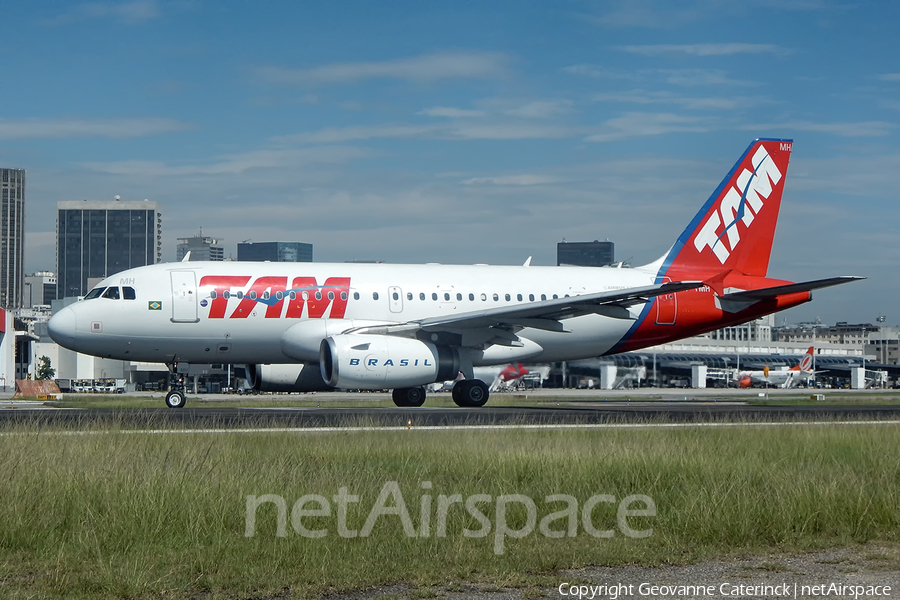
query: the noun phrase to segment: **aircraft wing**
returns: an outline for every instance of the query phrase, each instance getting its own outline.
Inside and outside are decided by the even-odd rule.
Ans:
[[[701,287],[706,284],[699,281],[684,281],[592,293],[514,305],[433,317],[401,324],[367,327],[352,331],[359,333],[386,334],[399,334],[419,330],[436,332],[509,327],[525,327],[564,332],[562,320],[589,314],[598,314],[616,318],[633,319],[628,310],[629,306],[645,302],[658,296]]]

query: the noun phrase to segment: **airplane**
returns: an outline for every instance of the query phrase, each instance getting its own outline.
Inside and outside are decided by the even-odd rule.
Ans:
[[[799,364],[789,369],[775,370],[766,369],[762,370],[741,371],[738,376],[740,387],[751,387],[755,382],[783,388],[789,388],[814,376],[816,372],[812,368],[813,363],[814,347],[811,346],[803,356]]]
[[[184,365],[192,363],[246,364],[249,384],[262,391],[307,391],[337,389],[393,389],[393,403],[404,408],[423,405],[426,385],[466,375],[452,388],[452,399],[461,407],[482,407],[489,398],[488,384],[474,377],[474,367],[524,362],[553,362],[602,356],[649,347],[752,320],[811,300],[811,291],[860,279],[848,276],[794,283],[766,276],[793,140],[759,139],[752,142],[669,250],[654,262],[636,268],[512,266],[216,262],[164,263],[135,268],[105,278],[80,301],[58,311],[49,321],[49,333],[56,343],[78,352],[114,359],[165,363],[170,371],[170,388],[164,400],[171,409],[185,406]]]

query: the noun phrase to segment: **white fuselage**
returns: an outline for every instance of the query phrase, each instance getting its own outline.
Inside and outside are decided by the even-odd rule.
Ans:
[[[327,322],[330,335],[356,326],[377,323],[402,323],[443,315],[465,313],[590,293],[653,285],[657,268],[634,269],[565,267],[412,265],[331,263],[184,262],[146,266],[122,272],[103,280],[97,288],[118,287],[118,299],[100,297],[85,299],[55,314],[50,330],[57,342],[84,353],[132,361],[214,363],[279,363],[316,362],[314,353],[302,359],[286,355],[280,342],[285,331],[306,322],[312,348],[318,349]],[[593,357],[606,353],[627,334],[644,303],[629,308],[630,319],[589,314],[565,320],[566,333],[526,328],[518,334],[540,345],[540,352],[526,357],[533,361],[554,361]],[[499,353],[495,359],[484,358],[480,364],[504,364],[520,358],[516,355]]]

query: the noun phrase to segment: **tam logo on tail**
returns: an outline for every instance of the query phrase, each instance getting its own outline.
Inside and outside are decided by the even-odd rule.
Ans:
[[[765,146],[760,145],[752,157],[753,170],[744,169],[737,178],[736,185],[730,185],[727,192],[720,201],[718,210],[714,210],[694,238],[694,245],[701,253],[706,246],[710,248],[723,266],[731,253],[737,248],[741,238],[738,223],[743,223],[745,228],[749,227],[771,194],[774,186],[781,180],[783,174],[775,164]],[[727,233],[728,248],[723,242]],[[724,224],[724,229],[719,229]]]
[[[682,234],[665,259],[658,276],[660,282],[667,276],[672,281],[694,277],[706,277],[728,271],[750,276],[766,276],[792,145],[790,140],[760,139],[753,142],[741,156]]]

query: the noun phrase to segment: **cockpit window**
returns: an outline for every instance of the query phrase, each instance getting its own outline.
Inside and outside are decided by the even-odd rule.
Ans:
[[[98,297],[107,289],[104,287],[100,287],[92,290],[85,296],[84,300],[93,299]]]
[[[120,298],[119,287],[108,287],[102,295],[103,298],[118,300]]]
[[[126,300],[136,300],[136,293],[133,287],[127,286],[122,287],[123,297]]]

